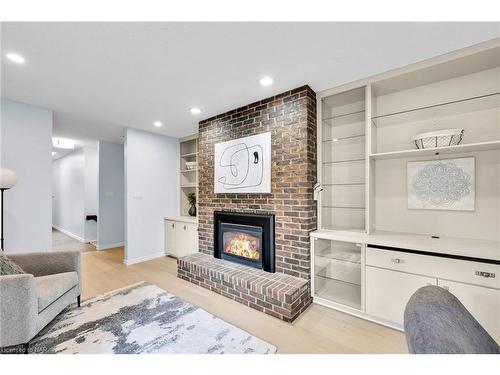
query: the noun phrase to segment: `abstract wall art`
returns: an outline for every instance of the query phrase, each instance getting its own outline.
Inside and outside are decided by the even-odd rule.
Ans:
[[[260,134],[215,144],[214,179],[214,193],[271,193],[271,132]]]
[[[467,211],[474,211],[475,207],[475,161],[474,157],[452,159],[415,162],[408,162],[407,167],[408,199],[408,209],[414,209],[452,210]]]

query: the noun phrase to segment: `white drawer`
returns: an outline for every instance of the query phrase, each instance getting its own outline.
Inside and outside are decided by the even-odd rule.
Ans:
[[[403,252],[367,247],[366,254],[366,264],[372,266],[438,278],[485,286],[500,289],[500,265],[464,260],[447,258],[436,256],[415,254]]]

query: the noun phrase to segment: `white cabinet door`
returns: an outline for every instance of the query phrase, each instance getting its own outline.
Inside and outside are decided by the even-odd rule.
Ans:
[[[189,245],[190,247],[188,230],[189,224],[184,222],[176,222],[176,256],[180,258],[188,254],[189,252]]]
[[[171,255],[176,256],[176,229],[175,231],[176,226],[176,222],[168,220],[165,220],[165,253]]]
[[[198,252],[198,228],[197,224],[189,224],[188,228],[188,232],[189,250],[188,254],[193,254]]]
[[[366,266],[366,312],[373,316],[395,324],[400,327],[403,327],[403,317],[406,304],[413,293],[422,286],[437,284],[437,279],[433,278],[384,269],[368,266]]]
[[[465,306],[474,317],[497,342],[500,342],[500,290],[495,289],[439,279],[438,285],[448,290],[459,299],[461,303]]]

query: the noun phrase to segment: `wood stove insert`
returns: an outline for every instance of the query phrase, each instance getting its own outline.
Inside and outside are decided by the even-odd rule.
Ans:
[[[214,257],[231,261],[264,270],[264,271],[275,273],[275,217],[271,214],[266,215],[228,212],[222,211],[214,211]]]

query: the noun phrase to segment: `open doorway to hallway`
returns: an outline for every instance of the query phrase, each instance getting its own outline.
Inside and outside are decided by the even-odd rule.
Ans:
[[[75,250],[86,251],[101,250],[123,246],[124,240],[124,145],[101,141],[83,142],[55,139],[54,143],[52,177],[53,184],[52,205],[52,230],[53,250]],[[73,146],[73,148],[61,149],[60,145]]]

